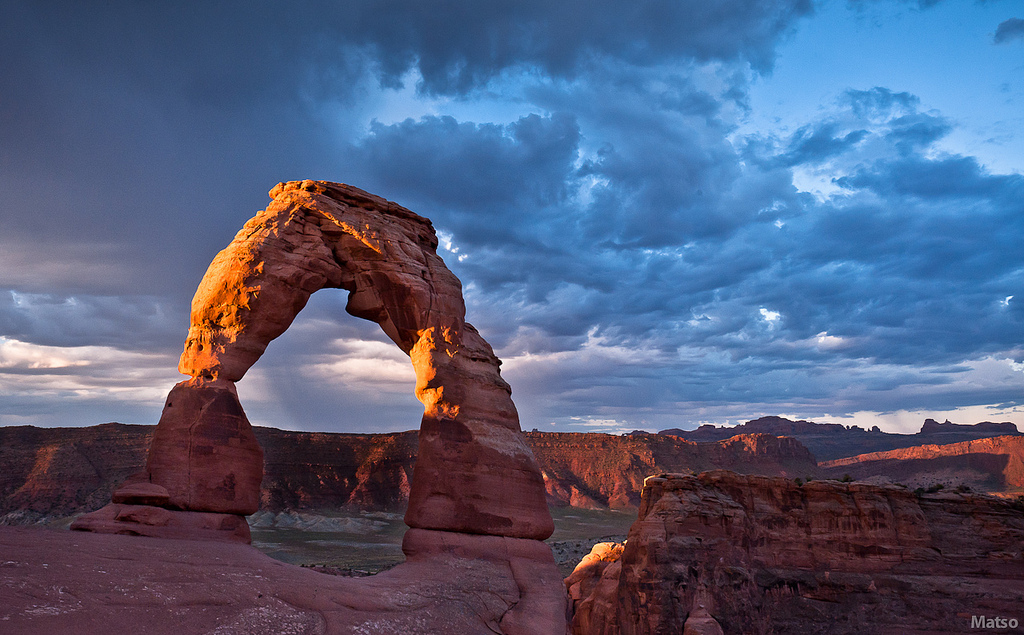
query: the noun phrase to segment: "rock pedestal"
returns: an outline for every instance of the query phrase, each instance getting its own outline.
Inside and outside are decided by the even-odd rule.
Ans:
[[[70,527],[76,530],[132,534],[158,537],[212,539],[250,542],[249,528],[244,516],[258,511],[263,470],[263,453],[238,400],[234,384],[228,381],[195,378],[176,384],[169,394],[150,447],[146,470],[135,475],[113,493],[112,504],[77,519]]]

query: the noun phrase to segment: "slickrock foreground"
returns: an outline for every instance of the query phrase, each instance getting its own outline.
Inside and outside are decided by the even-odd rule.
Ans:
[[[150,446],[146,467],[114,492],[112,504],[76,520],[71,529],[103,533],[250,542],[245,516],[258,510],[264,457],[234,388],[273,340],[284,332],[317,289],[342,288],[350,291],[346,312],[375,322],[411,359],[417,378],[415,393],[424,406],[407,514],[404,550],[409,561],[360,588],[347,588],[345,598],[325,598],[323,602],[373,607],[370,612],[398,614],[346,632],[389,633],[475,633],[447,622],[451,608],[436,612],[414,608],[460,599],[461,610],[475,616],[469,621],[495,627],[487,632],[527,635],[565,631],[564,593],[560,586],[545,583],[559,577],[549,548],[541,542],[554,531],[539,468],[521,432],[509,385],[499,375],[500,362],[488,344],[466,320],[460,283],[436,253],[438,242],[430,221],[388,201],[343,184],[295,180],[272,189],[272,203],[250,220],[210,265],[193,299],[190,328],[178,370],[192,377],[171,389]],[[453,584],[462,594],[438,592]]]
[[[714,471],[696,475],[666,475],[647,479],[638,516],[623,547],[607,543],[599,544],[566,580],[574,610],[572,633],[579,635],[640,635],[679,632],[765,634],[910,634],[971,632],[972,616],[1013,618],[1024,624],[1024,508],[993,497],[958,494],[917,495],[901,487],[817,480],[800,486],[791,480]]]
[[[564,587],[545,545],[539,541],[411,529],[405,540],[407,563],[369,578],[350,578],[327,575],[273,560],[247,545],[220,541],[181,540],[0,526],[0,634],[19,635],[142,633],[149,635],[344,635],[472,635],[565,633],[552,624],[564,619]]]

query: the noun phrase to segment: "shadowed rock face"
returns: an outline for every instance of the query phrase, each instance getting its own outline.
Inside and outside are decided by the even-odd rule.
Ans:
[[[961,633],[970,631],[970,615],[1016,615],[1024,589],[1024,513],[1013,503],[986,496],[947,494],[917,496],[906,488],[818,480],[800,486],[788,479],[743,475],[713,470],[696,476],[670,474],[646,479],[640,509],[624,547],[606,543],[596,548],[565,581],[574,605],[572,632],[579,635],[632,635],[687,632],[699,622],[714,631],[716,621],[726,633],[752,634]]]

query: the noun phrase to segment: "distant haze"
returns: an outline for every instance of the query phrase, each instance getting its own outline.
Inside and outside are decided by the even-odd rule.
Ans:
[[[615,432],[732,423],[770,414],[912,433],[925,420],[1024,422],[1024,249],[1024,13],[1019,3],[940,0],[725,0],[714,2],[447,2],[334,2],[43,3],[11,0],[0,25],[0,425],[90,425],[107,421],[154,423],[174,382],[192,295],[209,262],[282,180],[310,178],[349,182],[431,218],[441,238],[440,254],[463,282],[469,319],[496,348],[526,429]],[[411,365],[375,326],[344,314],[345,292],[323,291],[237,387],[252,422],[287,429],[377,432],[418,427]]]

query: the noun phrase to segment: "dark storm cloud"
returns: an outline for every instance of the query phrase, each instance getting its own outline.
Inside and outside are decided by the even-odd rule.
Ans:
[[[849,340],[833,354],[911,366],[915,363],[952,364],[970,356],[1013,348],[1020,318],[1017,306],[1008,297],[1019,293],[1023,260],[1012,246],[1024,233],[1020,202],[1024,179],[1019,175],[992,175],[972,157],[935,153],[929,144],[950,128],[940,117],[915,112],[916,100],[875,89],[844,98],[855,125],[871,124],[858,152],[850,149],[850,156],[836,156],[830,167],[833,173],[849,173],[834,180],[845,190],[826,200],[811,203],[782,229],[775,247],[788,256],[757,276],[758,286],[771,292],[751,290],[737,295],[748,299],[758,298],[781,315],[777,337],[801,340],[822,332]],[[830,121],[844,120],[841,110]]]
[[[31,342],[47,346],[72,347],[95,345],[120,347],[132,350],[157,350],[179,346],[187,329],[187,310],[168,315],[165,303],[159,297],[75,296],[5,292],[0,294],[0,334],[22,341]]]
[[[722,234],[672,233],[672,220],[657,226],[667,238],[661,247],[594,244],[565,235],[561,247],[604,280],[605,285],[566,282],[571,266],[543,268],[544,254],[518,251],[514,257],[536,275],[555,277],[537,287],[552,290],[541,299],[509,293],[507,283],[502,298],[488,293],[472,303],[492,330],[511,317],[524,331],[497,339],[514,356],[520,334],[538,351],[536,329],[559,341],[545,350],[576,350],[577,364],[557,357],[542,380],[514,365],[513,375],[530,391],[531,381],[564,386],[558,406],[566,414],[601,395],[620,395],[606,400],[600,414],[629,418],[632,401],[669,406],[670,396],[685,402],[811,404],[823,399],[858,409],[889,410],[989,402],[1007,388],[978,385],[973,391],[951,385],[975,370],[963,360],[1004,356],[1015,347],[1021,326],[1024,259],[1014,246],[1024,234],[1021,176],[991,174],[972,157],[935,153],[933,145],[953,128],[941,115],[920,112],[915,96],[875,88],[846,94],[832,114],[809,124],[779,144],[753,139],[742,156],[731,160],[740,176],[710,181],[725,189],[732,183],[763,182],[765,187],[748,207],[761,210]],[[824,201],[795,193],[783,164],[798,169],[827,169],[844,189]],[[599,204],[576,204],[580,228],[592,220],[610,218]],[[673,206],[670,217],[703,214],[700,205],[685,201]],[[610,189],[631,182],[610,170],[603,173]],[[720,364],[709,363],[716,354],[725,356]],[[634,153],[650,142],[638,139]]]
[[[0,165],[10,213],[3,214],[2,229],[9,241],[24,235],[39,241],[36,217],[52,218],[46,239],[57,245],[72,240],[97,252],[105,244],[124,245],[120,274],[139,292],[160,271],[163,284],[185,294],[203,272],[190,264],[205,259],[171,255],[199,252],[210,257],[265,200],[261,194],[277,181],[289,178],[339,178],[338,170],[352,167],[338,152],[356,136],[363,101],[376,90],[374,77],[393,84],[411,67],[420,70],[426,92],[449,93],[469,90],[511,68],[533,68],[555,77],[594,74],[595,58],[614,58],[641,65],[657,65],[669,60],[739,60],[769,66],[773,45],[811,6],[805,1],[771,3],[737,0],[718,4],[649,2],[551,6],[542,2],[492,3],[460,2],[441,7],[419,3],[294,3],[286,10],[268,3],[162,4],[11,3],[0,29],[0,116]],[[715,100],[696,90],[662,95],[693,111],[715,107]],[[665,187],[637,186],[639,205],[666,199]],[[79,270],[89,264],[89,256],[68,254]],[[139,249],[146,240],[161,242],[160,250]],[[81,292],[72,279],[50,281]],[[622,173],[627,168],[610,159],[607,167]]]
[[[996,44],[1007,42],[1016,39],[1024,39],[1024,19],[1016,18],[1010,18],[999,24],[993,39]]]
[[[862,140],[867,134],[867,130],[856,130],[837,135],[837,124],[833,122],[827,122],[812,129],[805,127],[800,128],[791,139],[787,150],[782,157],[785,165],[791,166],[805,164],[817,164],[831,157],[843,153]]]
[[[535,0],[495,3],[456,0],[443,6],[392,0],[359,3],[344,12],[329,12],[320,18],[357,43],[369,45],[380,61],[384,78],[395,83],[415,63],[423,77],[423,90],[434,93],[461,93],[486,83],[508,67],[532,66],[551,76],[575,77],[593,56],[617,58],[638,65],[659,64],[671,59],[722,60],[744,60],[763,70],[771,67],[775,41],[793,28],[796,19],[810,13],[813,5],[807,0],[768,2],[733,0],[712,3],[659,0],[625,3],[612,0],[554,3]]]
[[[450,117],[427,117],[387,126],[374,122],[368,136],[359,143],[352,163],[364,167],[371,179],[382,188],[412,205],[419,203],[437,210],[432,219],[451,232],[455,231],[467,247],[533,240],[533,224],[566,200],[580,136],[574,117],[558,112],[549,118],[531,114],[508,125],[461,123]]]
[[[950,404],[1008,399],[1004,390],[956,388],[980,357],[1011,358],[1024,317],[1020,175],[993,175],[974,158],[939,151],[953,124],[908,93],[881,88],[846,92],[831,110],[782,137],[739,135],[753,76],[772,67],[774,48],[811,9],[810,1],[511,3],[374,1],[358,3],[99,4],[10,2],[0,29],[0,181],[5,193],[0,220],[0,337],[0,381],[7,411],[51,411],[53,399],[72,399],[93,417],[125,387],[116,360],[160,389],[126,407],[136,421],[157,416],[187,324],[188,301],[211,258],[267,199],[264,193],[280,179],[319,178],[352,182],[430,217],[444,238],[442,255],[465,284],[469,318],[499,350],[527,419],[583,417],[656,421],[744,404],[881,410],[923,403],[945,390]],[[254,420],[298,427],[413,428],[419,408],[396,368],[404,364],[373,325],[353,326],[339,294],[319,296],[240,387],[254,402]],[[418,82],[418,117],[397,122],[384,102],[414,99],[413,91],[390,91],[405,81]],[[826,197],[796,190],[794,176],[829,183]],[[394,392],[371,390],[380,367],[395,371]]]

